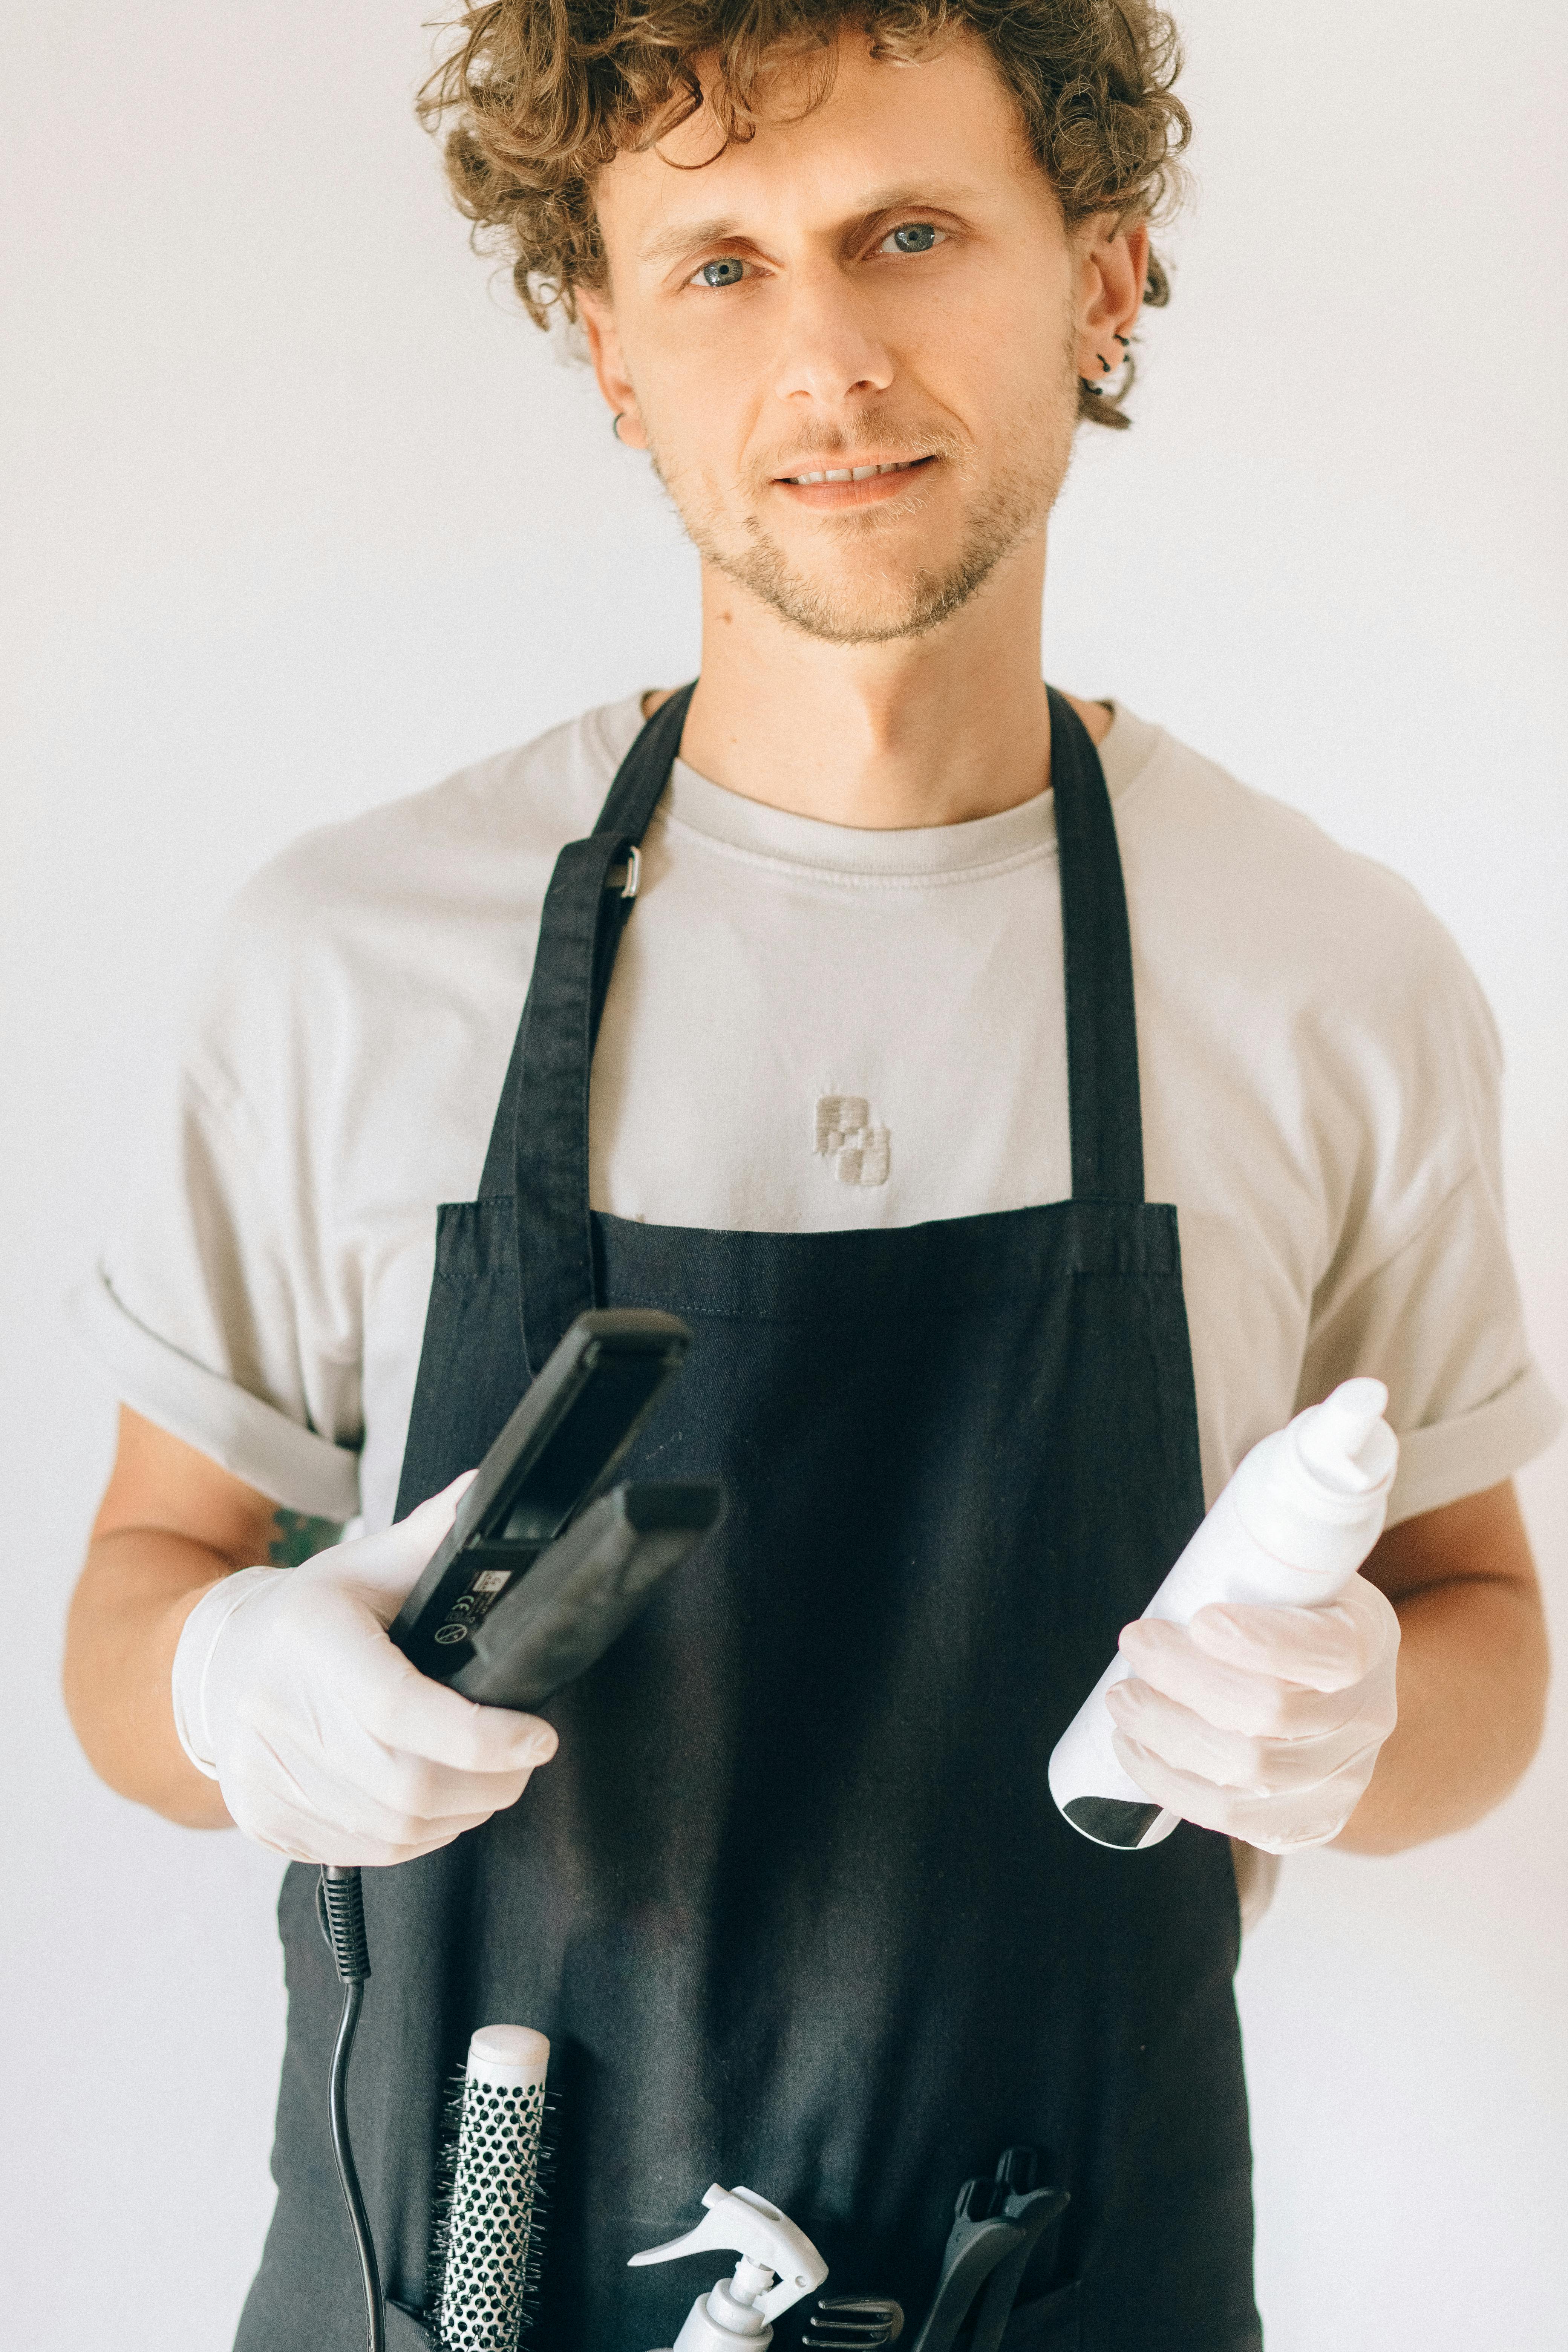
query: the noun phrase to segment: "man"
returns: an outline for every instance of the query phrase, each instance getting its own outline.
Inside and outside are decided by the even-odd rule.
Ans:
[[[1038,655],[1047,524],[1079,419],[1106,412],[1152,273],[1148,226],[1182,128],[1168,25],[1146,5],[1037,0],[1005,16],[584,14],[503,0],[475,12],[433,102],[458,114],[449,154],[460,201],[510,240],[529,300],[558,291],[582,319],[620,440],[650,454],[703,559],[703,647],[696,691],[625,702],[289,853],[240,902],[186,1057],[176,1165],[118,1244],[86,1308],[129,1409],[73,1617],[67,1685],[86,1749],[110,1782],[181,1822],[238,1825],[299,1861],[378,1864],[365,1882],[377,1970],[356,2063],[368,2199],[404,2341],[418,2336],[443,2074],[474,2024],[510,2017],[550,2032],[564,2105],[557,2222],[544,2269],[544,2341],[621,2352],[672,2341],[693,2280],[624,2267],[721,2177],[776,2200],[822,2245],[837,2287],[929,2299],[959,2183],[1025,2144],[1073,2201],[1021,2289],[1010,2346],[1253,2347],[1247,2116],[1232,1998],[1238,1869],[1303,1843],[1389,1852],[1473,1822],[1513,1785],[1536,1744],[1545,1667],[1534,1572],[1509,1479],[1557,1421],[1527,1351],[1498,1211],[1496,1043],[1474,982],[1411,893],[1121,709],[1042,692]],[[413,1673],[382,1631],[451,1517],[454,1491],[574,1312],[595,1301],[675,1310],[698,1332],[689,1372],[640,1458],[729,1484],[728,1524],[547,1722],[479,1710]],[[1184,1630],[1140,1619],[1152,1589],[1247,1447],[1354,1372],[1384,1379],[1405,1453],[1388,1533],[1335,1607],[1214,1611]],[[275,2158],[279,2207],[239,2342],[272,2352],[356,2342],[360,2322],[321,2114],[334,2001],[306,1869],[284,1888],[291,2028]],[[1128,1770],[1190,1825],[1144,1856],[1078,1840],[1048,1802],[1046,1759],[1120,1636],[1131,1670],[1114,1707]],[[298,1567],[286,1561],[361,1510],[368,1532]]]

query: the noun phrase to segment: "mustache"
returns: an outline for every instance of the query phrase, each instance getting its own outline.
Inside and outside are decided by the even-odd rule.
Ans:
[[[966,453],[961,436],[943,426],[921,426],[909,420],[868,409],[851,433],[837,426],[806,427],[752,466],[757,480],[767,483],[784,476],[822,469],[837,461],[873,449],[881,463],[906,463],[931,457],[957,460]]]

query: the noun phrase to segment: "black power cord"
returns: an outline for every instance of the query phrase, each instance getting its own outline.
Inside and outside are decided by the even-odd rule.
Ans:
[[[368,2352],[385,2352],[384,2309],[376,2253],[352,2150],[346,2105],[348,2070],[366,1982],[371,1975],[360,1870],[353,1867],[322,1864],[317,1896],[318,1916],[343,1990],[343,2003],[331,2060],[330,2087],[331,2132],[337,2171],[358,2254],[367,2316]]]

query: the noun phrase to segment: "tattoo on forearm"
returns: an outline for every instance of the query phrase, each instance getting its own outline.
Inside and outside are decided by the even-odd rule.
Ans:
[[[328,1518],[310,1516],[279,1507],[274,1514],[273,1533],[268,1554],[269,1563],[276,1566],[295,1566],[339,1542],[342,1527]]]

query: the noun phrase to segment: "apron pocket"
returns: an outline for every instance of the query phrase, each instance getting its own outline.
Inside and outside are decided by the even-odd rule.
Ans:
[[[1080,2341],[1079,2316],[1079,2286],[1076,2281],[1037,2301],[1014,2310],[1003,2336],[1003,2352],[1078,2352]]]
[[[385,2331],[387,2352],[431,2352],[436,2340],[426,2327],[424,2318],[398,2304],[388,2301],[385,2315]]]

